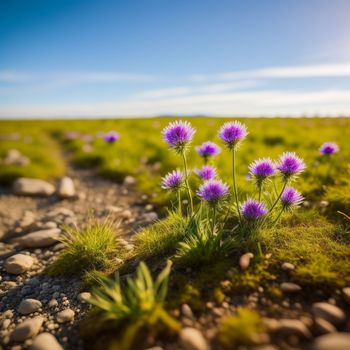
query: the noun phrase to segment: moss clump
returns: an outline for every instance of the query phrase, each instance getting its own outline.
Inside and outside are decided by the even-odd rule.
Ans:
[[[238,345],[248,345],[254,343],[254,341],[264,330],[263,324],[259,315],[254,311],[250,310],[246,308],[240,308],[236,316],[228,316],[223,319],[220,326],[218,334],[218,339],[223,345],[229,349],[231,349]]]
[[[260,232],[259,236],[267,251],[271,253],[274,260],[280,263],[287,261],[294,264],[296,268],[292,275],[294,280],[306,284],[318,284],[337,285],[341,286],[350,283],[350,253],[349,236],[338,226],[329,222],[317,213],[313,211],[291,216],[282,223],[280,227],[265,229]]]
[[[122,253],[121,248],[116,240],[117,234],[111,222],[107,220],[100,222],[90,219],[85,229],[67,227],[65,235],[61,238],[61,242],[66,246],[56,260],[48,269],[48,273],[52,275],[82,275],[94,271],[98,271],[107,272],[112,270],[115,266],[116,257]]]
[[[135,238],[136,246],[136,254],[142,258],[147,258],[159,256],[165,256],[174,252],[175,252],[178,243],[185,235],[188,228],[188,219],[174,212],[170,212],[168,216],[164,219],[159,221],[154,224],[147,227],[137,234]]]

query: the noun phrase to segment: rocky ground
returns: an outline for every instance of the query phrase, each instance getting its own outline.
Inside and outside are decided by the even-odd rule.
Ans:
[[[83,289],[80,280],[75,278],[50,277],[42,272],[55,258],[62,248],[62,244],[55,241],[62,231],[62,225],[84,225],[88,220],[89,212],[93,211],[95,218],[109,215],[122,223],[124,243],[132,250],[132,234],[142,227],[154,221],[158,216],[146,197],[134,191],[132,177],[127,177],[122,186],[96,177],[89,171],[70,169],[67,177],[54,185],[39,181],[32,182],[24,179],[17,181],[13,189],[1,189],[0,198],[0,282],[1,344],[4,349],[16,350],[29,348],[33,350],[78,350],[84,348],[78,334],[80,323],[89,307],[86,301],[90,293]],[[221,305],[209,301],[200,313],[194,313],[186,303],[173,315],[182,321],[183,328],[177,341],[170,344],[163,341],[152,350],[173,349],[197,350],[222,349],[214,339],[222,316],[235,313],[240,305],[259,310],[266,327],[265,331],[257,336],[255,343],[250,349],[261,350],[297,349],[332,350],[350,350],[350,287],[327,292],[320,290],[306,290],[288,281],[289,272],[295,267],[286,261],[281,267],[283,279],[274,283],[284,296],[278,301],[272,301],[266,296],[263,286],[246,295],[227,297]],[[245,254],[240,261],[240,269],[249,269],[250,254]],[[248,349],[240,346],[240,350]]]

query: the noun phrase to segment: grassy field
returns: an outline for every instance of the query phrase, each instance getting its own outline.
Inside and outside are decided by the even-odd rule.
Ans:
[[[49,179],[64,174],[65,162],[61,153],[66,152],[77,165],[87,168],[94,168],[102,176],[121,182],[126,175],[134,175],[138,181],[138,186],[141,191],[152,194],[154,203],[164,204],[167,196],[159,187],[161,176],[180,165],[180,159],[174,154],[170,154],[161,136],[161,130],[172,119],[166,118],[149,119],[62,121],[2,121],[0,125],[1,133],[0,156],[4,157],[8,149],[14,148],[20,151],[32,161],[29,165],[22,167],[11,166],[3,164],[0,171],[0,181],[6,184],[23,175]],[[237,161],[238,184],[242,191],[249,193],[252,186],[246,178],[248,171],[247,166],[257,157],[268,157],[275,158],[284,151],[293,151],[305,159],[308,168],[298,183],[298,187],[309,201],[329,200],[335,209],[345,210],[350,207],[349,171],[350,147],[347,136],[350,132],[350,120],[345,118],[329,119],[306,118],[302,119],[239,119],[247,125],[250,134],[238,152]],[[197,131],[192,145],[198,145],[207,140],[211,140],[220,144],[216,131],[228,119],[220,118],[191,118],[189,119]],[[229,182],[231,177],[230,172],[230,154],[223,148],[221,153],[214,161],[223,179]],[[331,163],[320,156],[318,149],[324,141],[336,141],[342,150],[332,159]],[[114,144],[108,144],[102,139],[102,135],[110,130],[117,130],[121,135],[121,139]],[[201,166],[201,160],[192,147],[189,156],[189,167]]]

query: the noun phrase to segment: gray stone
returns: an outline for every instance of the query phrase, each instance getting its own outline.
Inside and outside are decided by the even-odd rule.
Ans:
[[[183,304],[181,307],[181,312],[183,316],[189,318],[189,319],[193,319],[193,313],[189,305],[187,304]]]
[[[308,339],[312,337],[311,333],[308,328],[302,321],[293,319],[280,319],[278,320],[265,318],[264,322],[269,331],[274,332],[280,333],[288,335],[295,335]]]
[[[206,340],[200,331],[194,328],[188,327],[181,329],[179,336],[180,340],[180,342],[185,350],[209,350],[210,348]]]
[[[78,300],[82,302],[85,302],[91,298],[91,293],[89,292],[81,292],[78,296]]]
[[[281,267],[282,267],[282,270],[287,271],[291,271],[295,269],[295,266],[293,264],[286,262],[284,262]]]
[[[345,321],[345,313],[338,307],[334,305],[324,302],[317,302],[319,303],[314,303],[311,310],[314,316],[322,318],[335,325],[339,324]]]
[[[18,312],[24,315],[26,315],[34,312],[39,310],[42,306],[42,304],[39,300],[33,299],[25,299],[21,301],[18,308]]]
[[[135,184],[136,183],[136,179],[132,176],[126,176],[124,179],[123,184],[127,186],[130,186]]]
[[[19,195],[40,196],[48,196],[52,195],[55,191],[55,187],[51,184],[45,181],[39,179],[25,178],[19,178],[14,182],[13,189],[15,193],[15,194]]]
[[[32,345],[30,346],[30,350],[63,350],[63,347],[61,346],[53,335],[49,333],[41,333],[34,339]]]
[[[240,267],[244,272],[250,266],[251,260],[254,257],[253,253],[249,252],[244,254],[240,257],[239,262]]]
[[[29,158],[23,155],[22,153],[15,149],[11,149],[7,151],[7,152],[3,162],[7,165],[24,166],[28,165],[30,162]]]
[[[158,214],[155,212],[147,212],[149,213],[144,213],[143,216],[142,216],[145,221],[150,223],[153,222],[157,221],[158,219]]]
[[[33,266],[34,260],[31,256],[22,254],[15,254],[7,259],[4,264],[4,268],[6,272],[13,274],[20,274],[28,270]]]
[[[348,333],[334,333],[330,334],[326,334],[316,338],[313,345],[312,349],[315,350],[349,350],[350,348],[350,334]]]
[[[69,177],[63,177],[58,184],[57,193],[60,198],[70,198],[75,196],[76,194],[74,185],[73,180]]]
[[[44,320],[42,317],[35,317],[37,318],[28,319],[21,323],[12,331],[11,335],[11,339],[14,341],[23,341],[26,339],[36,336],[39,332]]]
[[[57,318],[57,322],[62,323],[69,322],[74,318],[75,314],[76,313],[72,310],[70,309],[66,309],[57,313],[56,320]]]
[[[316,317],[314,322],[315,330],[317,334],[321,335],[329,333],[332,333],[337,331],[334,325],[322,318]]]
[[[289,282],[285,282],[280,284],[280,289],[285,293],[296,293],[300,291],[301,291],[302,288],[298,285],[294,283]]]
[[[26,235],[25,236],[14,239],[14,242],[16,242],[25,247],[32,248],[37,248],[46,247],[54,244],[58,242],[57,241],[61,232],[62,231],[58,228],[51,228],[53,229],[42,230],[33,232]]]

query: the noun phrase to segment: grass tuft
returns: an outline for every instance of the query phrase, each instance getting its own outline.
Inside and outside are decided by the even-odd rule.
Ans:
[[[245,308],[240,308],[236,316],[228,316],[223,319],[219,329],[218,337],[220,341],[223,345],[229,349],[235,348],[238,345],[249,345],[253,343],[257,338],[264,330],[263,324],[259,315],[255,311]]]
[[[116,240],[117,233],[113,226],[111,221],[107,219],[101,222],[90,219],[86,227],[82,229],[74,227],[65,227],[66,232],[61,240],[65,247],[54,263],[48,268],[48,273],[52,275],[82,275],[94,271],[108,272],[114,267],[117,255],[121,253],[121,248]]]

